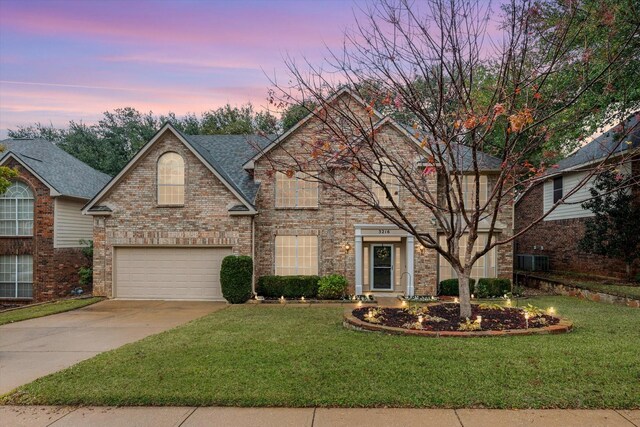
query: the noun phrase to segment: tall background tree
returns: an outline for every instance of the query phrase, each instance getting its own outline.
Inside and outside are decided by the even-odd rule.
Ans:
[[[103,117],[94,126],[71,120],[66,128],[60,129],[38,123],[9,130],[8,135],[12,138],[42,138],[53,142],[63,149],[96,169],[111,175],[116,175],[144,144],[149,141],[165,121],[172,123],[177,129],[186,134],[273,134],[279,131],[280,123],[277,117],[267,111],[255,111],[251,103],[239,107],[229,105],[204,112],[199,117],[192,113],[178,118],[174,113],[156,116],[152,112],[144,113],[130,107],[120,108],[102,113]]]
[[[541,182],[557,153],[568,151],[567,141],[591,122],[622,121],[626,101],[635,96],[627,67],[637,61],[639,17],[635,1],[622,1],[619,9],[605,8],[608,3],[588,0],[554,1],[511,0],[495,11],[489,2],[470,0],[428,0],[420,3],[406,0],[378,0],[357,13],[357,25],[345,34],[344,49],[329,52],[327,63],[298,65],[295,60],[287,60],[289,85],[280,85],[274,77],[271,100],[278,108],[313,104],[322,106],[312,112],[319,125],[313,138],[284,157],[266,152],[274,170],[315,180],[343,195],[352,208],[373,209],[391,223],[413,235],[422,246],[437,253],[452,266],[460,282],[460,317],[471,316],[469,277],[475,262],[496,246],[509,244],[573,195],[596,174],[607,168],[608,157],[595,163],[585,177],[546,212],[516,234],[498,232],[498,218],[502,211],[512,209],[516,193],[523,194]],[[411,136],[417,141],[423,151],[418,161],[397,150],[378,134],[379,119],[375,106],[382,106],[389,114],[404,121]],[[326,100],[346,86],[359,93],[367,105],[368,116],[362,117],[346,104]],[[415,210],[394,201],[396,187],[415,198],[437,227],[423,229],[415,219]],[[501,161],[500,170],[491,182],[486,200],[479,196],[484,163],[482,152],[491,153]],[[371,187],[380,188],[391,207],[383,206]],[[602,21],[602,8],[614,13]],[[615,99],[616,109],[603,108]],[[432,186],[435,175],[442,192]],[[628,84],[608,84],[624,78]],[[487,236],[478,243],[481,230]],[[470,191],[473,196],[470,201],[464,194]],[[607,95],[597,95],[606,87]]]
[[[640,257],[640,201],[634,191],[639,191],[638,184],[632,176],[606,171],[599,175],[590,191],[592,198],[582,204],[583,208],[593,211],[595,216],[585,220],[585,234],[579,242],[579,248],[585,252],[596,254],[623,261],[626,267],[627,278],[631,279],[632,264]]]

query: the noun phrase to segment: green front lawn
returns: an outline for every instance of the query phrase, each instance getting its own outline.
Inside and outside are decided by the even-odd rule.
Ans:
[[[342,307],[313,306],[309,307],[253,305],[233,306],[180,327],[106,353],[17,389],[0,403],[72,405],[151,405],[326,406],[364,407],[369,406],[531,408],[640,408],[640,310],[564,297],[542,297],[527,301],[544,308],[554,305],[562,315],[575,321],[575,332],[564,335],[462,339],[397,336],[352,331],[342,327]]]
[[[0,325],[36,318],[73,310],[90,305],[102,300],[104,298],[94,297],[93,298],[79,299],[71,299],[55,301],[49,303],[32,306],[25,306],[25,307],[0,313]]]

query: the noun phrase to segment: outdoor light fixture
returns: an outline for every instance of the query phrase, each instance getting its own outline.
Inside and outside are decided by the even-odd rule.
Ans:
[[[506,300],[506,304],[507,306],[511,306],[512,303],[510,298],[507,298]]]
[[[420,315],[418,317],[418,323],[422,324],[423,322],[423,317],[424,316]]]
[[[363,304],[362,301],[358,301],[357,305],[358,307],[362,307]]]
[[[279,299],[281,304],[284,304],[285,303],[285,299],[284,296],[281,296]]]
[[[401,303],[402,306],[405,307],[407,306],[407,301],[405,300],[404,299]]]
[[[474,299],[475,297],[475,295],[473,294],[471,294],[471,299]]]
[[[424,253],[426,249],[422,244],[418,243],[415,245],[416,251],[420,254],[424,254]]]
[[[455,303],[459,303],[459,300],[456,296],[453,301]]]
[[[351,245],[349,243],[345,243],[343,246],[344,249],[346,253],[350,253],[349,252],[351,248]]]
[[[554,307],[549,307],[547,310],[547,314],[550,315],[555,315],[556,313],[556,311]]]
[[[524,316],[526,324],[526,328],[528,329],[529,325],[529,320],[530,316],[528,312],[525,312]]]
[[[301,301],[305,301],[305,299],[303,295],[301,298]]]

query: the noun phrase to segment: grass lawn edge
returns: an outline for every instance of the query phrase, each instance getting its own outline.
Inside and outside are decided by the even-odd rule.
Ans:
[[[46,302],[34,305],[27,305],[0,312],[0,326],[61,313],[66,312],[89,306],[105,299],[102,297],[85,297],[81,298],[73,298]]]

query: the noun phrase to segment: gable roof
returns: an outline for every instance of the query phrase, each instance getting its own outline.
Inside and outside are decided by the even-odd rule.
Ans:
[[[271,143],[275,136],[243,135],[183,135],[207,161],[218,169],[228,182],[232,183],[238,190],[243,193],[250,202],[254,204],[259,186],[243,167],[244,163],[251,159],[253,155],[266,147]]]
[[[568,171],[593,162],[604,159],[609,155],[614,156],[620,155],[632,149],[636,149],[640,147],[640,111],[631,114],[620,126],[617,126],[605,132],[566,158],[557,163],[558,167],[548,171],[548,175],[554,175],[562,171]]]
[[[276,138],[268,145],[255,154],[243,164],[245,169],[252,169],[255,161],[256,161],[269,151],[276,147],[284,140],[313,117],[317,115],[319,111],[323,109],[325,105],[329,104],[344,94],[349,95],[354,100],[363,106],[368,107],[366,103],[359,95],[349,88],[346,87],[341,89],[327,99],[320,105],[310,112],[302,119],[287,131]],[[381,113],[374,109],[373,111],[378,120],[384,119],[384,117]]]
[[[466,172],[474,170],[473,163],[473,151],[471,147],[453,142],[451,142],[450,147],[453,154],[456,166],[457,169]],[[479,170],[484,171],[495,171],[501,169],[502,162],[499,158],[478,150],[475,152]],[[404,131],[415,139],[416,130],[408,126],[404,126]],[[451,165],[451,159],[448,153],[446,151],[443,155]],[[425,157],[423,161],[428,161]],[[418,131],[419,135],[422,132]]]
[[[6,150],[0,153],[0,164],[13,157],[35,175],[52,190],[52,195],[59,195],[85,199],[91,199],[110,180],[110,176],[98,171],[61,149],[51,142],[43,139],[7,139],[0,142]]]
[[[254,203],[258,187],[250,178],[247,172],[242,169],[242,163],[253,154],[258,151],[258,147],[263,147],[272,141],[268,138],[254,135],[208,135],[196,136],[184,135],[169,123],[165,123],[159,131],[152,137],[111,181],[91,200],[83,208],[84,213],[102,212],[96,204],[127,172],[154,144],[166,131],[172,132],[234,195],[246,209],[238,209],[237,205],[231,212],[245,212],[251,214],[256,213]]]

